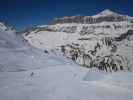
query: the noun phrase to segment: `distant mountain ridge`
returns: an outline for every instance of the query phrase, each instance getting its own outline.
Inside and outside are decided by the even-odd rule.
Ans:
[[[101,12],[96,15],[90,16],[68,16],[60,18],[55,18],[53,22],[51,24],[67,23],[77,23],[88,24],[99,23],[104,21],[111,22],[116,22],[125,21],[129,21],[133,20],[133,17],[128,16],[126,15],[122,15],[114,12],[108,9],[105,10]]]

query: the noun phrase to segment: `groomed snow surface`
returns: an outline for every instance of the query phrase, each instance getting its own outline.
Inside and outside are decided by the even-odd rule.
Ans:
[[[18,72],[1,72],[0,75],[0,100],[132,100],[133,98],[133,73],[125,72],[121,72],[109,74],[102,72],[96,72],[85,68],[81,68],[80,66],[70,63],[67,62],[66,64],[51,66],[45,66],[44,64],[44,68],[40,69],[26,71]]]

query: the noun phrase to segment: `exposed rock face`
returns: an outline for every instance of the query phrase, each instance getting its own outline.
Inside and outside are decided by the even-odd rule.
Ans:
[[[98,14],[93,16],[73,16],[69,17],[57,18],[51,23],[53,24],[57,24],[61,23],[59,24],[66,23],[79,23],[86,24],[99,23],[104,21],[111,22],[115,22],[126,21],[130,20],[128,17],[128,16],[121,15],[111,11],[107,9],[108,10],[105,10]]]
[[[133,36],[133,30],[128,30],[128,32],[120,35],[120,36],[115,38],[116,41],[121,41],[125,39],[128,39],[128,41],[130,37]]]
[[[125,70],[130,71],[130,67],[128,65],[129,61],[130,63],[129,59],[128,59],[122,55],[118,53],[120,52],[117,52],[117,48],[119,48],[119,44],[115,43],[118,42],[114,39],[110,37],[106,37],[102,39],[101,38],[101,42],[97,42],[97,43],[92,50],[90,50],[86,53],[85,51],[81,51],[83,50],[79,47],[77,47],[73,45],[70,46],[69,44],[70,50],[66,49],[68,46],[69,45],[63,46],[64,50],[63,48],[63,52],[67,57],[67,53],[66,55],[65,51],[70,52],[69,56],[72,60],[81,65],[89,68],[95,67],[99,69],[100,70],[108,72],[114,72],[122,70]],[[105,49],[109,52],[106,53],[105,51],[104,53]],[[128,32],[126,33],[129,33],[129,30]],[[131,29],[130,31],[131,32]]]
[[[98,68],[100,70],[105,70],[106,72],[110,71],[110,72],[114,71],[117,72],[115,71],[126,70],[130,70],[130,68],[128,68],[128,60],[122,56],[118,55],[107,55],[109,56],[105,56],[101,58],[99,59],[101,60],[97,59],[96,58],[96,63],[95,61],[94,66]]]
[[[59,24],[66,23],[77,23],[88,24],[99,23],[104,21],[111,22],[116,22],[129,20],[125,17],[121,16],[115,16],[111,15],[109,16],[102,17],[94,18],[90,16],[91,17],[87,16],[89,17],[83,16],[77,16],[71,17],[57,18],[51,23],[54,24],[58,24],[61,23]]]

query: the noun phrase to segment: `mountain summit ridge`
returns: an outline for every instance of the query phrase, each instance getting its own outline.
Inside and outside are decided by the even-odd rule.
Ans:
[[[80,16],[82,15],[78,16],[67,16],[59,18],[55,18],[53,22],[52,23],[52,24],[65,23],[74,23],[89,24],[98,23],[106,21],[107,22],[115,22],[128,21],[132,21],[133,19],[133,17],[132,17],[125,15],[120,14],[108,9],[106,9],[101,12],[95,15],[89,16]]]
[[[115,12],[109,9],[106,9],[101,12],[91,17],[99,17],[103,16],[116,15],[122,15],[120,14]]]

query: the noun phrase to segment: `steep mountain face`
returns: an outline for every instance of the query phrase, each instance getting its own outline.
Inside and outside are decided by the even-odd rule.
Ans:
[[[133,25],[132,20],[133,18],[128,16],[119,14],[111,11],[109,10],[104,10],[104,11],[96,15],[92,16],[75,16],[69,17],[59,18],[53,21],[54,22],[50,25],[39,26],[28,29],[24,32],[24,38],[32,45],[36,47],[45,50],[43,49],[51,50],[62,53],[65,56],[72,59],[76,63],[89,68],[95,67],[99,69],[99,70],[103,70],[113,72],[111,71],[128,70],[132,70],[133,61]]]

